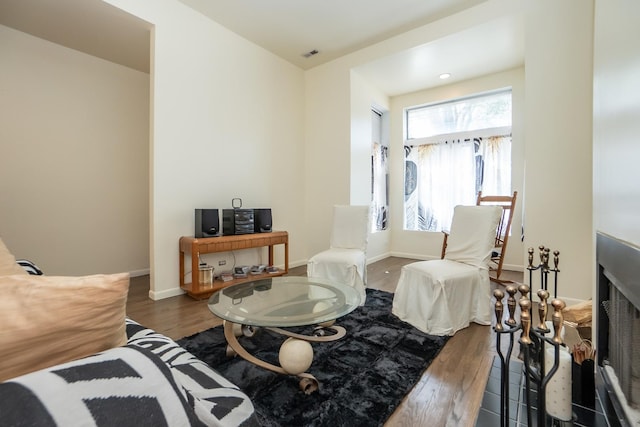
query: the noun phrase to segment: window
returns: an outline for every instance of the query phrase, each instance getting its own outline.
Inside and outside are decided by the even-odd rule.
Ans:
[[[511,89],[425,106],[412,107],[405,111],[406,138],[405,143],[405,230],[448,231],[455,206],[459,204],[474,205],[478,191],[494,195],[511,195]]]
[[[372,132],[371,181],[372,212],[371,231],[381,231],[387,229],[388,221],[388,176],[388,146],[382,142],[383,130],[382,113],[372,109]]]

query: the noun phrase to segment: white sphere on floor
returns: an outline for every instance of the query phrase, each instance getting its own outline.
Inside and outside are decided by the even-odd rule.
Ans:
[[[305,372],[311,365],[313,358],[313,348],[309,342],[293,338],[289,338],[280,346],[279,360],[281,366],[288,374],[295,375]]]

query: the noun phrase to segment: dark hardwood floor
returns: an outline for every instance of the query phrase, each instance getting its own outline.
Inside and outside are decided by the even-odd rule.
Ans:
[[[420,380],[385,424],[385,426],[428,426],[432,427],[445,426],[474,426],[495,352],[495,338],[491,327],[472,324],[467,328],[456,333],[425,372]],[[178,339],[221,324],[221,320],[213,316],[208,309],[206,300],[197,301],[185,295],[154,301],[148,298],[149,276],[132,277],[127,305],[127,315],[134,320],[174,339]],[[394,293],[402,266],[415,260],[391,257],[371,264],[367,267],[368,287]],[[522,273],[505,271],[501,278],[522,282]],[[306,266],[290,269],[289,275],[306,275]]]

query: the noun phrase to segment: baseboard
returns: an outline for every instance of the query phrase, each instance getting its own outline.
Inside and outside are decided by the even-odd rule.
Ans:
[[[150,275],[150,269],[148,268],[146,269],[137,270],[131,271],[129,273],[130,277],[137,277],[141,276]]]
[[[388,255],[390,256],[402,258],[412,259],[423,260],[429,260],[440,259],[440,257],[436,257],[426,256],[423,254],[418,254],[399,252],[392,252]]]
[[[503,270],[506,270],[520,272],[524,272],[525,270],[523,266],[519,265],[509,264],[504,264],[503,262]]]
[[[299,261],[293,261],[289,262],[289,269],[298,267],[305,266],[307,265],[307,261],[301,260],[297,260]],[[284,268],[284,265],[281,265],[280,268]]]
[[[366,264],[368,265],[375,262],[385,259],[392,256],[390,253],[387,253],[379,255],[378,256],[367,259]]]
[[[182,295],[185,293],[182,289],[178,287],[179,288],[174,288],[158,292],[150,290],[149,291],[149,298],[155,301],[176,296]]]
[[[425,256],[424,254],[418,254],[399,252],[393,252],[386,256],[391,256],[403,258],[423,260],[427,260],[440,259],[440,257]],[[522,265],[508,264],[503,264],[503,270],[506,270],[520,272],[526,271]]]

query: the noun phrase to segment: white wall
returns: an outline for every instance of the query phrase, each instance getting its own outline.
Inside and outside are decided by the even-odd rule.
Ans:
[[[593,257],[591,242],[591,152],[588,146],[591,139],[591,70],[592,2],[587,0],[521,2],[490,0],[475,7],[408,32],[310,70],[306,73],[307,135],[307,158],[317,162],[307,170],[308,190],[316,190],[324,186],[332,191],[307,201],[308,212],[327,212],[331,204],[350,200],[346,189],[354,187],[342,158],[348,145],[350,124],[344,122],[348,101],[350,71],[369,62],[508,15],[525,14],[526,50],[524,84],[525,101],[522,112],[514,121],[524,142],[526,163],[523,188],[519,205],[525,209],[525,237],[519,264],[525,266],[526,248],[543,244],[561,252],[561,274],[559,296],[568,300],[589,298],[593,275],[589,267]],[[398,235],[402,193],[402,181],[396,173],[391,182],[392,251],[406,244],[418,247],[419,241],[405,242],[405,234]],[[316,215],[311,241],[328,232],[330,223],[328,216]],[[321,144],[335,151],[336,155],[330,159],[319,155]],[[391,135],[399,135],[397,117],[392,117]],[[392,146],[390,156],[392,166],[401,159]],[[313,116],[320,113],[325,114],[321,120]],[[516,253],[510,261],[518,264]]]
[[[194,208],[231,208],[231,198],[243,198],[243,207],[272,207],[274,229],[289,231],[291,266],[306,261],[305,242],[303,143],[304,133],[304,100],[303,71],[242,38],[175,0],[140,2],[132,0],[108,0],[114,5],[154,25],[152,67],[152,88],[151,257],[151,298],[156,299],[182,293],[178,287],[178,239],[184,235],[194,235]],[[248,257],[255,263],[266,259],[266,251],[256,251]],[[283,252],[276,250],[276,263],[283,263]],[[226,254],[228,267],[233,260],[232,254]]]
[[[367,83],[357,72],[351,70],[351,163],[350,192],[351,204],[369,205],[371,201],[371,171],[372,127],[371,111],[374,106],[383,112],[389,112],[389,99],[384,93]],[[386,230],[376,231],[370,234],[367,250],[367,258],[369,263],[388,257],[390,253],[391,228]]]
[[[310,223],[308,255],[326,248],[331,222],[331,205],[342,204],[357,200],[370,200],[370,171],[357,177],[349,169],[351,165],[362,165],[365,160],[369,162],[370,150],[352,150],[353,146],[359,147],[361,134],[352,130],[358,128],[365,108],[370,108],[372,100],[380,99],[383,104],[388,102],[382,94],[376,94],[379,90],[362,81],[357,72],[358,67],[380,58],[435,40],[512,13],[520,13],[519,2],[493,0],[476,7],[389,39],[309,70],[305,73],[306,129],[306,207]],[[392,221],[402,216],[402,212],[391,209],[390,215],[392,227],[388,232],[373,237],[368,253],[369,261],[388,251],[391,237],[396,232]],[[390,202],[393,207],[399,204],[394,198],[401,197],[403,184],[392,178],[390,184]],[[359,154],[360,159],[351,159],[355,152]],[[327,156],[330,151],[333,155]]]
[[[597,0],[595,11],[594,65],[594,216],[595,229],[640,247],[640,86],[640,43],[640,27],[637,20],[640,15],[640,3],[626,0]]]
[[[640,3],[623,0],[595,0],[594,47],[593,128],[593,199],[594,229],[640,248],[640,185],[640,169],[637,164],[640,157],[640,144],[637,139],[640,134],[640,59],[640,29],[636,20],[640,13]],[[597,288],[593,286],[593,299],[597,300]],[[598,325],[594,324],[594,335]],[[597,313],[593,317],[597,322]],[[596,265],[595,258],[591,265]]]
[[[350,75],[341,68],[328,69],[316,67],[305,72],[305,137],[304,141],[305,151],[305,186],[303,192],[308,225],[307,244],[307,257],[328,248],[332,215],[332,206],[338,204],[350,204],[351,131],[350,118]]]
[[[149,266],[148,199],[149,101],[149,75],[64,47],[0,25],[0,214],[0,236],[16,256],[33,260],[49,275],[78,275],[122,272],[145,273]]]
[[[378,96],[355,78],[351,71],[363,64],[511,14],[526,14],[525,106],[522,116],[526,163],[525,184],[520,206],[525,206],[526,236],[524,247],[544,244],[561,251],[561,296],[586,299],[592,282],[591,211],[591,153],[588,147],[591,136],[591,60],[592,2],[583,0],[520,2],[492,0],[304,72],[232,33],[175,0],[140,2],[132,0],[107,0],[111,4],[153,24],[151,87],[151,151],[150,190],[152,299],[178,294],[178,237],[193,234],[193,209],[203,207],[226,208],[234,197],[243,197],[245,207],[273,207],[275,229],[289,230],[291,264],[304,263],[309,255],[327,247],[332,204],[364,200],[370,174],[354,179],[352,166],[359,169],[364,162],[364,150],[358,150],[358,158],[352,158],[352,147],[360,141],[359,127],[351,118]],[[391,206],[398,206],[403,193],[401,179],[397,176],[391,180]],[[391,210],[392,235],[402,214]],[[392,123],[391,132],[396,134],[398,123]]]
[[[453,84],[391,98],[392,130],[391,149],[392,177],[397,193],[404,180],[404,110],[413,106],[441,101],[509,87],[512,88],[513,119],[512,128],[512,189],[522,195],[524,172],[524,158],[525,142],[523,133],[522,118],[524,103],[524,67]],[[391,211],[396,212],[392,219],[393,236],[391,247],[394,255],[408,258],[423,259],[440,259],[443,237],[441,232],[404,231],[404,216],[402,215],[405,200],[401,197],[396,197]],[[522,203],[517,200],[513,219],[511,236],[507,248],[504,269],[522,270],[522,262],[523,246],[521,241]]]
[[[595,279],[593,265],[592,201],[592,70],[593,2],[588,0],[570,0],[564,1],[542,0],[528,3],[526,18],[525,61],[525,111],[524,118],[526,149],[525,191],[523,201],[525,208],[525,247],[536,247],[543,245],[560,252],[559,297],[588,300]]]

